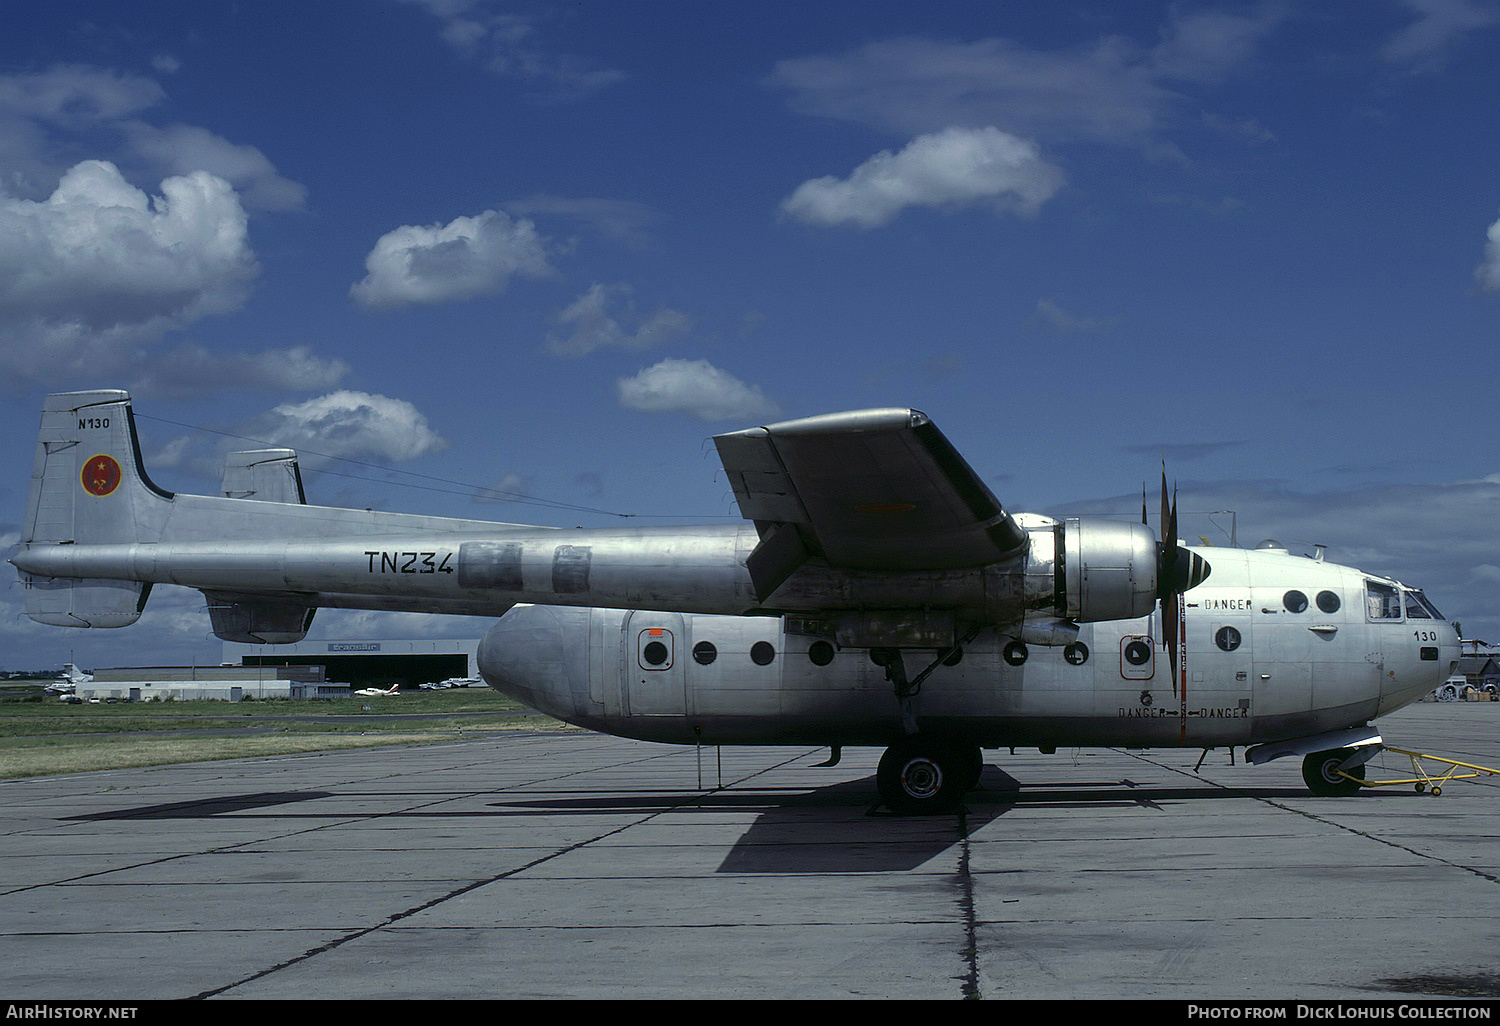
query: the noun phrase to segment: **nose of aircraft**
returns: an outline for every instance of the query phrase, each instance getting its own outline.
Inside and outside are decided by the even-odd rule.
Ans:
[[[1393,660],[1391,652],[1386,652],[1378,715],[1385,715],[1426,696],[1455,671],[1462,652],[1458,631],[1446,620],[1416,621],[1422,624],[1415,639],[1416,645],[1412,661]],[[1411,629],[1413,621],[1409,621],[1405,628]],[[1436,659],[1431,653],[1436,649]]]
[[[588,636],[589,609],[531,605],[518,605],[502,616],[481,641],[478,652],[478,667],[487,684],[532,708],[569,721],[576,713],[575,693],[587,700]]]

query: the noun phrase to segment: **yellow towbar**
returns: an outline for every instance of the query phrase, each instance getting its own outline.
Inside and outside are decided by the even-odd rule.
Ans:
[[[1437,756],[1402,749],[1386,745],[1383,750],[1409,756],[1413,774],[1411,778],[1377,781],[1362,779],[1351,774],[1339,773],[1357,780],[1363,785],[1371,787],[1413,785],[1417,792],[1429,791],[1434,797],[1442,794],[1442,785],[1450,781],[1490,776],[1500,776],[1500,770],[1466,763]],[[1435,774],[1429,772],[1426,766],[1428,762],[1441,764],[1447,768]]]

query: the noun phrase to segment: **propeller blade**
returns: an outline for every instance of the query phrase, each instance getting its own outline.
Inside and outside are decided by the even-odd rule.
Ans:
[[[1162,607],[1163,631],[1168,650],[1174,696],[1178,696],[1179,661],[1178,657],[1180,626],[1179,606],[1175,592],[1177,552],[1176,537],[1175,490],[1169,507],[1166,474],[1163,466],[1161,488],[1162,565],[1158,583],[1159,597]]]
[[[1180,673],[1180,650],[1182,626],[1180,595],[1205,581],[1212,567],[1202,557],[1178,544],[1177,499],[1175,484],[1169,497],[1164,463],[1161,486],[1161,535],[1158,574],[1158,598],[1161,610],[1163,639],[1169,655],[1174,695],[1179,695]]]

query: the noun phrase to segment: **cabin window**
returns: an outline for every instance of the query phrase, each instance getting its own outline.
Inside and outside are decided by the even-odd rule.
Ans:
[[[827,666],[832,662],[835,656],[835,650],[832,644],[826,641],[820,640],[814,642],[810,647],[808,652],[809,658],[816,666]]]
[[[1069,664],[1077,666],[1082,665],[1088,660],[1089,650],[1083,642],[1075,642],[1064,647],[1064,658]]]
[[[1316,595],[1316,604],[1322,612],[1331,614],[1338,611],[1341,607],[1341,599],[1337,593],[1329,590],[1323,590]]]
[[[637,657],[640,668],[646,670],[671,670],[674,662],[673,651],[674,638],[672,632],[664,628],[649,628],[640,632],[637,642]]]
[[[1367,617],[1372,620],[1402,620],[1402,606],[1399,593],[1394,586],[1371,580],[1366,580]]]
[[[715,645],[708,641],[702,641],[695,644],[692,653],[694,660],[701,665],[710,665],[717,659],[717,650]]]
[[[753,662],[761,666],[769,665],[775,658],[775,649],[771,643],[764,641],[758,641],[751,647],[750,654]]]
[[[1215,633],[1215,644],[1222,650],[1228,652],[1236,650],[1241,644],[1242,636],[1239,630],[1231,626],[1224,626]]]
[[[1283,605],[1288,612],[1297,613],[1304,612],[1308,606],[1307,596],[1299,590],[1294,589],[1286,592],[1283,597]]]

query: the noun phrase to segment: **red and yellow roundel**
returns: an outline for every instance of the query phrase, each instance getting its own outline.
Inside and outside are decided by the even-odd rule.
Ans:
[[[99,454],[92,457],[85,462],[81,475],[81,482],[84,490],[95,496],[103,497],[109,495],[118,488],[122,479],[121,467],[116,459],[106,454]]]

